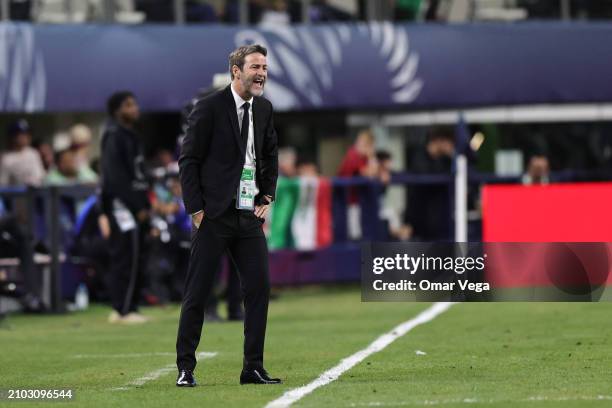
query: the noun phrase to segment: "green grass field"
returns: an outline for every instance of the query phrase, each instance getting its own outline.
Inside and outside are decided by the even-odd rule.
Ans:
[[[179,305],[143,310],[155,320],[143,326],[117,326],[106,323],[109,308],[97,305],[84,312],[55,316],[34,316],[12,315],[0,323],[0,389],[44,389],[73,388],[76,398],[68,405],[88,407],[262,407],[288,390],[309,383],[344,358],[366,347],[379,336],[427,308],[428,304],[402,303],[361,303],[357,287],[284,290],[279,299],[271,304],[266,346],[266,365],[271,374],[280,376],[286,381],[280,386],[239,386],[238,379],[241,367],[242,325],[238,323],[217,323],[206,325],[199,351],[216,352],[215,356],[201,361],[196,372],[199,386],[192,389],[175,388],[174,348]],[[432,321],[416,328],[343,374],[338,380],[315,390],[296,403],[296,407],[414,407],[427,406],[456,407],[612,407],[612,304],[522,303],[458,304]],[[50,402],[9,402],[3,399],[1,406],[48,406]],[[159,378],[138,385],[132,383],[152,373]]]

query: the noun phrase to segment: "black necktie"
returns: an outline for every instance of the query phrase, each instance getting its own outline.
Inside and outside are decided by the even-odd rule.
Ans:
[[[241,129],[241,134],[242,140],[245,145],[246,146],[248,138],[249,126],[249,109],[250,105],[247,101],[242,105],[243,111],[243,115]]]

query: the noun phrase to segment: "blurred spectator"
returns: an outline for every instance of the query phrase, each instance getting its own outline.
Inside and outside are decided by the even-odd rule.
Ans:
[[[294,177],[297,173],[296,165],[297,157],[296,150],[292,147],[284,147],[279,149],[278,153],[279,173],[279,177]]]
[[[84,204],[74,225],[74,238],[70,250],[71,255],[82,257],[86,259],[88,264],[94,271],[89,270],[87,276],[87,286],[90,292],[90,296],[95,300],[101,301],[105,301],[109,299],[109,274],[110,252],[108,240],[111,234],[109,221],[107,216],[102,213],[100,202],[98,197],[92,195]]]
[[[527,169],[526,173],[522,177],[522,184],[527,185],[545,185],[550,183],[550,168],[548,159],[545,155],[541,154],[537,154],[530,157],[528,161]]]
[[[422,3],[422,0],[395,0],[395,8],[394,12],[395,20],[400,21],[414,21],[418,18]]]
[[[290,15],[288,11],[288,3],[284,0],[268,0],[263,3],[263,10],[261,14],[260,23],[262,25],[286,25],[290,23],[291,19]]]
[[[7,132],[11,150],[3,154],[0,165],[0,185],[8,186],[23,185],[38,186],[42,184],[45,176],[45,170],[40,156],[36,149],[31,146],[32,139],[29,125],[26,120],[22,119],[9,125]]]
[[[6,209],[2,200],[0,198],[0,253],[4,257],[17,257],[19,260],[19,270],[21,274],[23,286],[18,293],[21,304],[25,312],[40,312],[45,310],[45,306],[41,300],[40,295],[42,282],[41,277],[34,264],[33,247],[24,228],[17,218],[9,213]]]
[[[9,10],[10,20],[15,21],[30,21],[31,17],[32,0],[10,0],[9,6]]]
[[[39,154],[45,170],[47,172],[53,168],[55,164],[54,158],[54,154],[53,149],[50,143],[43,141],[35,141],[32,146],[37,150]]]
[[[190,239],[191,221],[184,207],[180,182],[176,176],[168,176],[164,175],[155,182],[151,200],[152,204],[151,233],[152,241],[147,270],[149,279],[147,289],[151,294],[163,302],[180,299],[182,292],[182,287],[186,273],[188,256],[188,244]]]
[[[312,0],[309,12],[310,20],[313,22],[345,21],[353,20],[354,18],[352,15],[343,11],[338,8],[329,5],[327,0]]]
[[[435,21],[437,20],[438,10],[440,4],[440,0],[429,0],[429,5],[425,14],[425,20],[428,21]]]
[[[385,194],[382,194],[380,198],[380,209],[379,216],[387,225],[387,229],[390,237],[402,241],[408,240],[412,234],[412,226],[402,223],[400,215],[396,209],[386,200]],[[392,162],[392,155],[387,151],[381,150],[376,152],[376,156],[378,163],[378,171],[377,178],[383,183],[385,192],[391,180],[392,172],[391,168]]]
[[[165,0],[136,0],[136,10],[146,13],[146,23],[170,23],[174,21],[174,11],[173,2]]]
[[[74,150],[76,163],[81,181],[97,181],[97,174],[92,169],[90,164],[91,160],[91,153],[92,133],[90,128],[83,124],[76,124],[70,128],[69,133],[71,141],[71,146]]]
[[[177,160],[174,153],[170,150],[165,148],[159,148],[155,153],[152,159],[150,164],[154,173],[156,177],[162,177],[168,174],[178,174],[179,169]]]
[[[354,145],[350,147],[343,159],[342,163],[338,172],[338,176],[345,177],[354,177],[359,176],[371,178],[375,178],[377,171],[377,163],[375,155],[374,140],[374,136],[371,130],[367,129],[359,132]],[[358,239],[362,237],[361,224],[361,210],[359,204],[359,187],[351,187],[348,191],[347,226],[349,238],[354,239]]]
[[[55,157],[56,167],[49,172],[45,180],[47,184],[60,185],[64,185],[78,183],[95,183],[97,179],[96,175],[91,172],[84,172],[78,168],[76,152],[71,148],[67,148],[56,153]]]
[[[151,23],[171,23],[175,21],[175,11],[173,1],[163,0],[136,0],[135,7],[137,11],[144,12],[146,18],[146,22]],[[185,21],[195,23],[210,22],[214,22],[218,21],[218,16],[213,6],[204,1],[192,0],[187,0],[185,3]]]
[[[419,184],[411,186],[408,190],[408,206],[405,216],[406,223],[412,227],[414,238],[427,241],[446,240],[451,239],[451,209],[449,188],[447,183],[441,184]],[[411,171],[423,174],[450,174],[452,169],[452,162],[455,150],[454,134],[452,129],[442,128],[432,129],[428,137],[426,147],[417,151],[412,160]]]
[[[113,93],[106,103],[109,119],[102,138],[102,207],[110,222],[111,230],[110,247],[111,255],[111,294],[113,310],[108,320],[113,323],[142,323],[149,320],[138,313],[140,294],[144,281],[146,255],[145,242],[149,227],[150,205],[147,194],[148,184],[145,179],[144,161],[140,137],[136,132],[136,124],[140,117],[139,106],[133,94],[127,91]]]
[[[338,172],[338,176],[345,177],[363,176],[366,177],[375,177],[377,168],[376,163],[374,143],[374,135],[370,129],[360,131],[353,146],[350,147],[344,157],[342,163]]]
[[[187,0],[185,4],[186,10],[186,21],[190,23],[195,23],[216,22],[220,19],[214,7],[206,2],[205,1],[191,0]]]
[[[388,151],[384,150],[380,150],[376,152],[377,168],[377,177],[384,185],[388,185],[391,180],[391,174],[392,156]]]
[[[299,158],[297,165],[297,175],[300,177],[310,177],[314,178],[319,177],[318,167],[315,161],[309,158]]]
[[[268,12],[267,23],[271,23],[280,17],[284,22],[288,14],[289,20],[287,22],[296,23],[301,21],[301,5],[299,1],[288,1],[284,0],[280,1],[270,0],[248,0],[248,9],[249,23],[253,25],[264,21],[264,13]],[[240,9],[239,0],[227,0],[225,4],[223,21],[230,23],[236,23],[240,22]]]

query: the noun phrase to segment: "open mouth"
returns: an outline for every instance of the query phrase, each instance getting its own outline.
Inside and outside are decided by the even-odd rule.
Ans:
[[[253,83],[256,87],[263,88],[265,81],[264,79],[255,79],[254,78]]]

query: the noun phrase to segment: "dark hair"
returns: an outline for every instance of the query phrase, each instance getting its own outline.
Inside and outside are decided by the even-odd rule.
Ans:
[[[245,57],[250,54],[256,53],[260,53],[267,57],[267,49],[259,44],[248,45],[242,46],[236,49],[230,53],[229,58],[229,70],[232,81],[234,78],[232,71],[232,68],[235,64],[242,71],[245,61]]]
[[[67,153],[75,152],[74,151],[74,149],[70,147],[54,152],[54,160],[56,164],[60,164],[59,163],[64,155]]]
[[[455,142],[455,136],[453,128],[449,127],[441,126],[437,126],[439,127],[435,127],[428,132],[428,141],[446,141]]]
[[[297,158],[296,163],[296,167],[302,166],[305,165],[312,165],[317,166],[317,162],[313,155],[311,154],[302,154]]]
[[[16,121],[9,124],[7,128],[7,135],[12,138],[13,138],[18,135],[24,133],[31,134],[30,126],[28,122],[24,119],[20,119]]]
[[[392,159],[392,157],[391,153],[385,150],[378,150],[376,153],[377,160],[381,161],[390,160]]]
[[[129,98],[135,98],[134,94],[129,91],[117,91],[110,96],[107,101],[107,112],[112,118],[119,109],[124,101]]]

